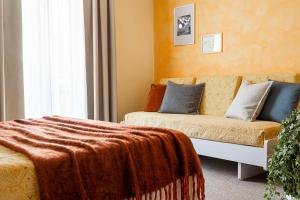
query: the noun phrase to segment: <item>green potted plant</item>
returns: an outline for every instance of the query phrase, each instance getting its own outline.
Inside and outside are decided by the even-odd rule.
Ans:
[[[300,200],[300,110],[295,110],[282,124],[282,129],[278,137],[278,142],[275,146],[273,150],[273,154],[269,162],[269,168],[268,183],[266,188],[265,199],[270,200],[277,196],[282,198],[280,199],[287,199]],[[285,194],[280,194],[277,189],[278,184],[282,186]]]

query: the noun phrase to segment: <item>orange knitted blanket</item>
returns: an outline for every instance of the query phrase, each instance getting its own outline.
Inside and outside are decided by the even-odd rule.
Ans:
[[[126,126],[118,124],[91,120],[83,120],[55,116],[39,119],[19,120],[0,122],[0,144],[29,157],[34,164],[39,184],[40,196],[42,200],[91,200],[135,198],[139,200],[146,193],[146,199],[157,199],[163,195],[170,199],[177,199],[177,184],[181,185],[181,199],[195,199],[204,200],[204,180],[199,159],[189,138],[182,133],[172,130],[146,127]],[[189,188],[189,184],[193,186],[192,193]],[[194,176],[191,181],[190,176]]]

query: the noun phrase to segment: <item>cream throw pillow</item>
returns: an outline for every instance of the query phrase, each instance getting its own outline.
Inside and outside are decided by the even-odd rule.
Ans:
[[[272,82],[272,81],[256,84],[251,84],[247,81],[243,81],[236,96],[225,114],[225,117],[239,119],[247,121],[254,121],[259,114],[264,104],[268,94],[271,88]]]

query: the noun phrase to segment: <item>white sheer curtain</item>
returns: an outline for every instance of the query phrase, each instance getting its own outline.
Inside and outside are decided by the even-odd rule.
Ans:
[[[84,29],[83,0],[22,0],[23,55],[24,79],[25,113],[26,118],[34,118],[52,114],[82,118],[87,118],[87,106],[85,56]]]

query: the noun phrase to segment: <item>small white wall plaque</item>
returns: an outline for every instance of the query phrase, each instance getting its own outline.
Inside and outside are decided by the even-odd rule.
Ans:
[[[184,6],[178,7],[174,9],[174,45],[183,45],[194,44],[194,4],[189,4]]]
[[[205,53],[215,53],[222,52],[222,34],[220,33],[216,33],[218,34],[207,34],[202,36],[202,52]]]

